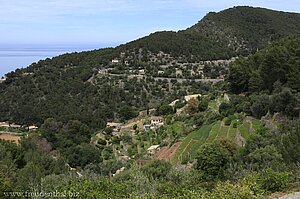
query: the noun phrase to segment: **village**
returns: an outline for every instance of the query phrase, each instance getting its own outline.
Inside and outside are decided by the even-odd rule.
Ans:
[[[128,136],[134,139],[138,139],[141,134],[150,136],[158,134],[158,130],[165,125],[165,118],[160,115],[156,115],[156,109],[151,109],[147,110],[140,111],[137,117],[122,123],[114,121],[108,121],[105,129],[92,138],[91,141],[93,144],[98,145],[102,140],[107,140],[106,131],[111,131],[111,136],[108,141],[105,145],[108,147],[112,147],[114,155],[118,160],[122,161],[127,161],[131,159],[131,157],[128,151],[130,147],[130,144],[122,141],[120,143],[121,148],[116,148],[111,140],[120,139],[125,136]],[[7,122],[0,122],[0,139],[7,140],[14,142],[18,144],[22,136],[28,136],[28,132],[29,133],[38,129],[38,127],[34,125],[24,126],[17,124],[10,123],[6,121]],[[181,142],[175,144],[171,146],[161,146],[160,144],[150,143],[149,141],[144,158],[153,158],[162,159],[170,161],[176,150],[179,146]],[[192,100],[190,99],[195,99],[201,96],[201,94],[195,94],[182,97],[185,102]],[[174,108],[179,99],[177,99],[167,104],[171,107]],[[176,114],[180,115],[184,111],[184,107],[177,110]],[[143,151],[140,147],[139,152]]]
[[[173,157],[181,142],[177,142],[170,145],[166,143],[162,144],[154,140],[161,135],[161,130],[168,131],[168,130],[163,129],[167,122],[165,117],[161,115],[156,115],[156,109],[151,109],[149,110],[140,111],[138,117],[130,120],[124,123],[114,121],[108,122],[105,129],[92,138],[92,142],[96,145],[101,145],[104,141],[105,147],[112,147],[113,153],[117,160],[126,162],[132,158],[143,159],[136,161],[142,163],[148,159],[160,159],[162,160],[171,161]],[[184,96],[182,100],[186,103],[193,99],[194,100],[201,96],[201,94],[195,94],[191,95]],[[179,99],[177,99],[167,104],[174,109],[177,102],[179,102]],[[176,115],[181,115],[184,111],[186,107],[184,106],[181,108],[176,110]],[[137,145],[137,151],[131,154],[132,145]],[[135,156],[139,154],[144,154],[140,158]],[[142,146],[139,146],[140,143],[146,143]],[[114,141],[119,139],[119,142]],[[111,134],[111,137],[107,136]]]
[[[127,56],[123,51],[118,58],[112,59],[109,65],[102,68],[98,70],[98,75],[125,76],[129,78],[154,78],[157,82],[157,80],[180,81],[192,80],[198,82],[211,82],[215,83],[219,81],[223,81],[229,65],[232,62],[236,59],[235,57],[228,60],[212,60],[206,61],[190,62],[186,60],[175,59],[171,55],[161,52],[156,55],[150,52],[146,55],[142,55],[141,51],[138,56],[139,62],[135,62],[133,58],[138,55]],[[143,60],[142,57],[147,57],[147,59]]]

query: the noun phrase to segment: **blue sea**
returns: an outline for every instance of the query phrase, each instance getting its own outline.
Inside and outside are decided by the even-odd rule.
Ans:
[[[113,47],[117,44],[68,44],[64,45],[60,44],[57,45],[53,44],[10,44],[1,45],[0,43],[0,78],[9,72],[13,71],[18,68],[24,68],[30,65],[31,63],[48,58],[51,58],[65,53],[86,51],[91,50],[98,49],[106,47]]]

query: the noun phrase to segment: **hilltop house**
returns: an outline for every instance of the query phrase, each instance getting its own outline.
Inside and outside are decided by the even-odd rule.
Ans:
[[[4,78],[3,76],[0,80],[0,84],[1,83],[3,82],[7,79],[5,75]]]

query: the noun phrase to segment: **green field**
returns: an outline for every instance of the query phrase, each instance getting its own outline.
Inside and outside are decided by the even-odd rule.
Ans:
[[[237,129],[238,128],[233,128],[232,125],[228,133],[227,137],[230,139],[234,139],[236,135]]]
[[[207,141],[213,141],[218,135],[219,129],[220,131],[221,121],[218,121],[218,122],[214,124],[209,133],[209,135],[207,139]]]
[[[218,121],[211,125],[206,125],[202,126],[199,130],[191,132],[188,136],[183,139],[181,144],[175,154],[172,161],[174,163],[181,162],[182,160],[187,158],[191,160],[196,156],[197,152],[201,146],[205,143],[214,141],[216,139],[223,138],[227,138],[233,140],[235,140],[236,135],[239,130],[242,136],[247,140],[252,132],[254,132],[261,126],[261,122],[259,120],[249,117],[246,121],[246,119],[238,124],[236,129],[233,124],[238,122],[238,120],[233,120],[229,126],[225,126],[223,121]]]
[[[195,155],[194,152],[196,152],[198,147],[200,147],[206,140],[210,132],[212,125],[203,125],[199,130],[191,132],[182,142],[175,154],[172,162],[175,162],[173,163],[180,161],[182,157],[186,156],[184,155],[189,155],[193,157]]]

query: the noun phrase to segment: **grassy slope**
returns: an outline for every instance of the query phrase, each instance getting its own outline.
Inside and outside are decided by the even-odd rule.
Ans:
[[[212,125],[205,125],[200,128],[200,129],[189,134],[182,142],[180,146],[176,152],[173,158],[173,161],[171,162],[177,162],[183,157],[186,155],[189,155],[193,157],[195,155],[194,152],[196,152],[199,147],[205,142],[208,136],[211,129]]]
[[[213,124],[202,126],[200,129],[191,133],[184,139],[176,152],[172,161],[174,163],[179,162],[186,158],[191,159],[195,158],[197,152],[202,145],[207,142],[211,142],[216,139],[223,138],[227,138],[235,141],[235,137],[238,130],[240,131],[243,137],[247,140],[250,135],[250,127],[252,122],[252,127],[255,132],[261,125],[261,123],[258,119],[251,118],[250,122],[245,120],[234,129],[233,125],[237,120],[231,122],[230,126],[225,126],[223,121],[218,121]]]

